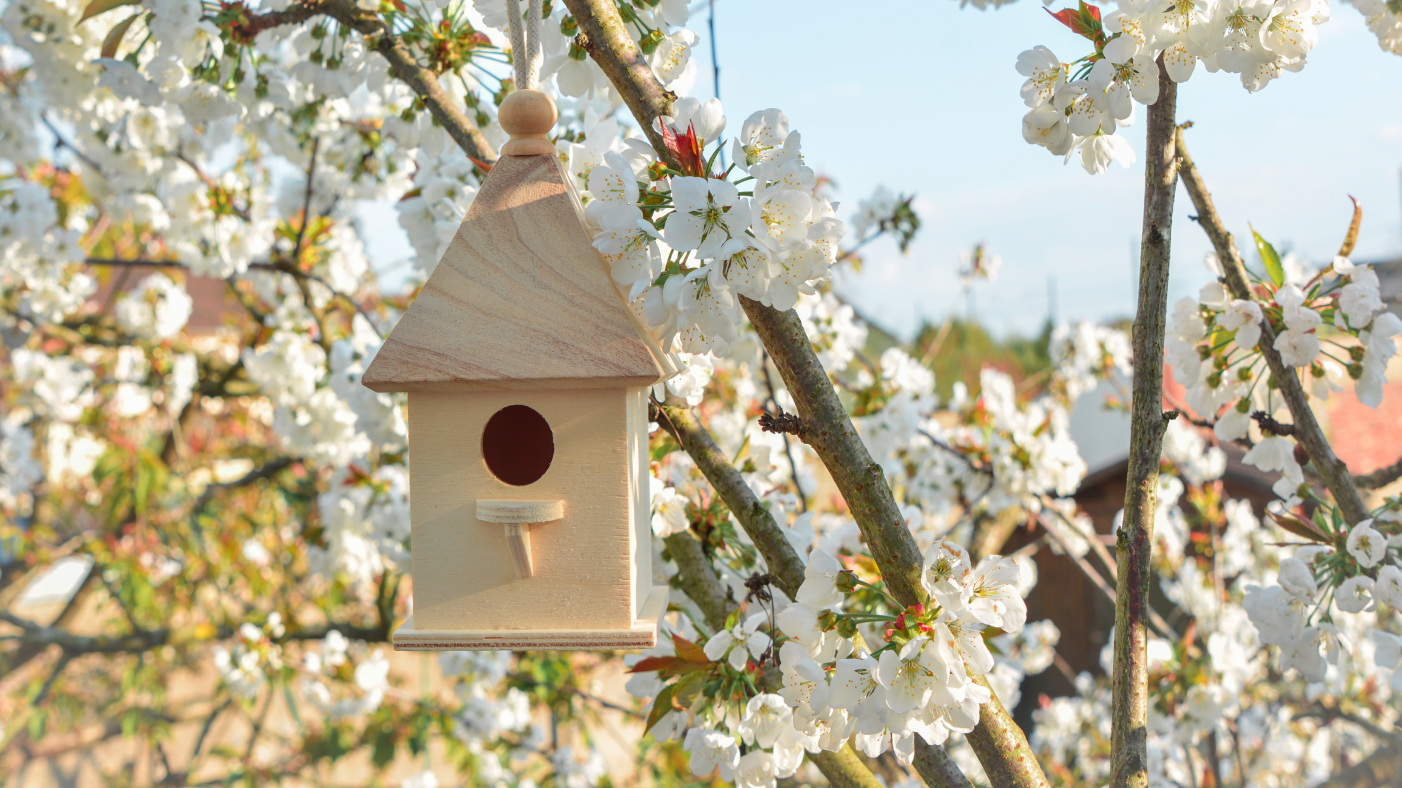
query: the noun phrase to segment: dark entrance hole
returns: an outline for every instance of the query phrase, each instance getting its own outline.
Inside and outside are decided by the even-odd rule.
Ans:
[[[554,451],[553,434],[547,421],[535,409],[522,405],[512,405],[498,411],[488,421],[483,431],[482,444],[483,456],[490,472],[503,482],[515,486],[526,486],[539,480],[550,467]]]

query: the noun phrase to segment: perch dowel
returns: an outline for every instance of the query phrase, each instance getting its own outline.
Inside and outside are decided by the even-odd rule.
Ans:
[[[564,518],[564,501],[533,501],[479,500],[476,504],[477,519],[486,522],[502,523],[517,577],[523,579],[532,577],[534,573],[530,541],[530,531],[533,524],[552,522]]]

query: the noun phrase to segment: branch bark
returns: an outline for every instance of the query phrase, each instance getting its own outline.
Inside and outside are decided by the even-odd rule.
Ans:
[[[720,582],[705,555],[701,545],[690,533],[678,533],[667,537],[664,541],[678,569],[688,597],[697,604],[713,631],[723,629],[727,618],[737,605]]]
[[[410,49],[385,26],[376,13],[363,11],[351,0],[314,0],[270,15],[274,23],[265,23],[262,17],[255,17],[251,23],[261,30],[281,24],[299,22],[319,13],[323,13],[365,36],[367,45],[380,53],[389,63],[393,74],[411,88],[448,133],[469,156],[484,164],[491,164],[497,157],[497,153],[481,132],[438,82],[438,74],[419,65]]]
[[[870,457],[816,356],[795,311],[780,312],[742,297],[741,303],[794,398],[805,423],[813,425],[812,434],[804,436],[832,474],[877,561],[888,589],[901,604],[910,605],[924,601],[925,595],[919,581],[921,557],[880,468]],[[628,34],[614,4],[605,0],[564,0],[584,35],[583,45],[620,94],[663,161],[675,162],[653,128],[653,120],[671,114],[672,97],[657,81]],[[1017,779],[1007,785],[1030,788],[1046,786],[1046,779],[1030,753],[1024,734],[1011,720],[995,695],[981,712],[989,722],[982,722],[968,738],[986,740],[980,755],[991,759],[983,765],[988,772],[1016,775]],[[1006,718],[1009,729],[1000,737],[993,729],[997,720]]]
[[[864,445],[815,352],[796,311],[781,312],[741,296],[741,304],[782,377],[805,426],[804,440],[815,450],[832,476],[877,563],[887,587],[900,604],[908,606],[924,602],[927,596],[920,582],[922,556],[878,464]]]
[[[680,167],[653,126],[654,119],[672,115],[672,107],[676,97],[658,82],[644,56],[633,40],[613,0],[563,0],[580,28],[579,42],[617,90],[661,159],[674,169]]]
[[[1402,745],[1392,744],[1379,747],[1366,759],[1319,784],[1316,788],[1382,788],[1386,786],[1396,786],[1402,778]]]
[[[1286,366],[1274,347],[1275,333],[1267,321],[1262,321],[1259,347],[1292,417],[1295,437],[1306,453],[1349,524],[1355,524],[1368,517],[1368,511],[1344,462],[1337,457],[1318,423],[1296,371]],[[1176,130],[1176,151],[1184,184],[1198,214],[1198,222],[1212,241],[1223,271],[1223,281],[1235,299],[1253,299],[1250,281],[1244,263],[1231,235],[1223,224],[1210,195],[1183,142],[1183,128]]]
[[[769,511],[762,504],[740,474],[689,409],[673,404],[665,404],[657,408],[659,425],[676,439],[743,527],[765,560],[770,573],[774,575],[779,586],[792,598],[796,598],[798,588],[804,580],[804,564]]]
[[[1145,186],[1138,307],[1132,335],[1134,365],[1131,439],[1123,523],[1117,543],[1117,582],[1112,703],[1112,772],[1110,785],[1116,788],[1144,788],[1148,783],[1147,730],[1147,646],[1152,539],[1163,434],[1167,426],[1162,387],[1173,203],[1176,188],[1175,139],[1176,86],[1159,61],[1159,98],[1148,110]]]
[[[1374,490],[1388,485],[1402,477],[1402,458],[1390,465],[1367,474],[1355,476],[1353,480],[1356,487],[1362,489]]]
[[[804,579],[804,564],[768,510],[764,508],[742,477],[689,409],[671,403],[656,407],[658,422],[692,458],[699,469],[739,521],[763,556],[778,585],[793,599]],[[914,764],[917,771],[928,785],[934,788],[969,788],[970,783],[942,747],[930,745],[917,738]],[[848,747],[840,753],[822,753],[818,756],[811,756],[833,785],[867,786],[871,772]],[[709,583],[703,572],[710,573],[710,566],[690,569],[692,576],[701,575],[698,587],[687,579],[688,570],[682,572],[689,597],[692,588],[698,588],[704,597],[711,593],[705,590]],[[670,548],[674,540],[686,539],[695,544],[686,533],[666,538]],[[862,774],[854,775],[849,769],[859,770]],[[829,775],[829,769],[838,769],[837,773]]]

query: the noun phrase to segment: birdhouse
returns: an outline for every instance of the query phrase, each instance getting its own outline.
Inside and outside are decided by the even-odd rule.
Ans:
[[[676,360],[658,346],[615,287],[586,227],[580,200],[547,135],[557,116],[548,96],[524,89],[509,96],[500,109],[499,121],[510,136],[439,264],[362,376],[364,385],[377,392],[408,392],[414,614],[392,635],[395,649],[628,649],[654,646],[658,618],[666,609],[667,589],[652,586],[647,397],[651,386],[677,372]]]

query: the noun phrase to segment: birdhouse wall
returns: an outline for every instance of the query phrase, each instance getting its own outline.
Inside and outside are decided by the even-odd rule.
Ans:
[[[633,499],[634,558],[633,565],[634,607],[635,617],[642,618],[642,610],[653,588],[652,555],[650,460],[648,424],[648,388],[629,389],[626,394],[628,423],[629,480]]]
[[[568,391],[413,391],[409,397],[412,545],[414,585],[414,627],[421,630],[534,630],[629,629],[651,587],[650,542],[639,540],[640,526],[647,522],[646,407],[640,391],[617,388]],[[496,412],[510,405],[527,405],[546,419],[553,435],[554,451],[548,470],[534,483],[516,487],[499,480],[488,468],[482,449],[483,427]],[[477,500],[565,501],[562,520],[530,526],[534,576],[517,578],[502,524],[476,520]],[[636,558],[643,553],[641,572]]]

